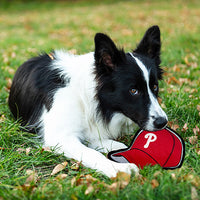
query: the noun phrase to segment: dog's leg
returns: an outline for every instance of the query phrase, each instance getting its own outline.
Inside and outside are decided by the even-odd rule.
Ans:
[[[103,140],[93,141],[89,146],[92,148],[104,153],[107,153],[114,150],[124,149],[128,147],[124,144],[120,142],[109,139],[105,139]]]
[[[83,165],[90,168],[95,169],[98,171],[103,173],[109,177],[115,177],[119,171],[124,172],[125,172],[130,174],[132,171],[138,174],[138,168],[136,165],[128,163],[117,163],[112,161],[108,159],[103,155],[101,153],[82,144],[78,138],[73,136],[65,136],[64,140],[63,137],[58,137],[63,139],[61,140],[51,140],[51,142],[46,141],[46,145],[54,146],[57,145],[60,147],[59,152],[64,152],[65,156],[69,158],[72,158],[78,161],[82,162]]]

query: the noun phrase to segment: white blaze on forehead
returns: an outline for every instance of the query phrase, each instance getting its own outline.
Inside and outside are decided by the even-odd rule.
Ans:
[[[137,57],[133,56],[133,54],[129,52],[129,53],[136,62],[137,64],[140,68],[143,73],[146,83],[147,81],[147,86],[149,86],[149,73],[147,69],[144,65]]]
[[[137,57],[133,56],[133,54],[129,52],[129,53],[133,59],[134,59],[141,70],[142,72],[147,85],[147,91],[149,95],[150,101],[149,118],[148,122],[147,123],[147,127],[145,127],[149,129],[153,128],[153,123],[156,118],[161,117],[168,119],[165,113],[161,108],[155,96],[152,92],[149,86],[149,80],[150,70],[147,70],[147,68],[145,66]]]

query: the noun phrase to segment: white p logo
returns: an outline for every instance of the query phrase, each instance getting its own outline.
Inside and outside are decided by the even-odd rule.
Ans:
[[[150,143],[156,141],[157,137],[156,135],[152,133],[149,133],[144,136],[147,140],[146,144],[145,143],[144,148],[148,148]],[[148,138],[149,139],[147,139],[147,138]]]

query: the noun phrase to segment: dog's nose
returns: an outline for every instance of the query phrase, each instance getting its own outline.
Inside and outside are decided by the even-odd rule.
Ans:
[[[158,117],[158,119],[157,117],[153,123],[155,128],[160,129],[164,128],[166,126],[167,122],[168,122],[166,118],[162,117]]]

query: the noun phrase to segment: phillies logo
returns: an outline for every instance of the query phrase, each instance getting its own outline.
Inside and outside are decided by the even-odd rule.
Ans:
[[[144,148],[148,148],[151,142],[155,142],[157,138],[157,136],[156,135],[152,133],[149,133],[144,136],[147,140],[146,145],[145,143]]]

